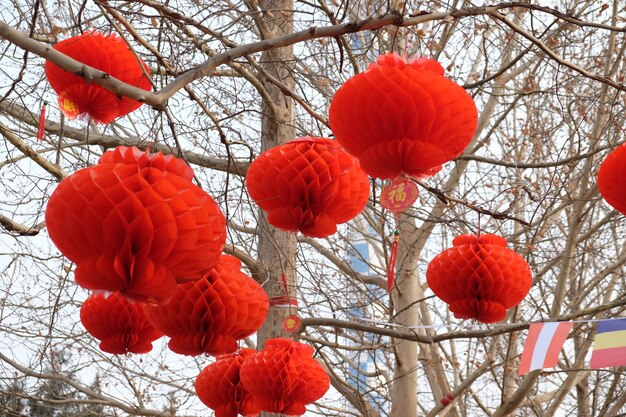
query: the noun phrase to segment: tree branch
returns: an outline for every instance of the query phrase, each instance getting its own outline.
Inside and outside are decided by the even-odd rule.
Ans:
[[[212,169],[236,175],[244,175],[247,171],[249,164],[248,160],[238,159],[231,159],[230,164],[227,159],[212,157],[188,151],[182,151],[183,156],[189,163],[206,168]],[[161,144],[154,145],[139,137],[124,137],[116,135],[106,135],[94,132],[89,132],[89,144],[102,146],[108,148],[119,146],[136,146],[144,151],[148,146],[156,151],[160,151],[167,155],[172,153],[170,148]],[[14,102],[5,100],[0,102],[0,112],[4,112],[29,125],[35,127],[38,125],[38,116],[26,108]],[[60,135],[80,142],[85,144],[85,133],[83,129],[77,129],[65,125],[62,129],[61,124],[50,120],[45,120],[45,126],[46,132],[55,135]]]
[[[66,177],[67,175],[62,169],[44,158],[24,142],[18,138],[19,137],[6,126],[0,122],[0,133],[14,146],[45,170],[54,176],[59,181]]]
[[[579,66],[562,58],[551,49],[544,43],[529,32],[525,30],[518,25],[505,18],[502,14],[495,10],[491,9],[486,13],[495,20],[503,23],[530,41],[534,44],[551,58],[558,63],[577,72],[587,78],[598,81],[602,83],[615,88],[621,91],[626,91],[626,85],[615,81],[608,77],[590,72]]]

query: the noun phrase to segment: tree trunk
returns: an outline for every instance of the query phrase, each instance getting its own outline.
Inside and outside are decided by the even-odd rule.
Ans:
[[[398,275],[395,286],[392,291],[394,309],[397,314],[394,321],[407,326],[416,326],[419,322],[418,305],[414,303],[418,298],[419,284],[417,265],[417,257],[410,243],[417,230],[414,218],[402,214],[397,226],[399,232],[398,265]],[[395,361],[393,385],[390,392],[392,405],[391,412],[391,417],[417,416],[417,383],[418,343],[405,340],[397,340],[394,345]]]
[[[285,290],[281,277],[284,275],[289,297],[295,297],[295,267],[297,246],[295,234],[279,231],[267,223],[266,215],[261,210],[258,226],[259,239],[258,252],[258,259],[264,276],[259,278],[270,298],[284,295]],[[264,85],[270,102],[264,99],[261,105],[262,117],[262,127],[261,138],[263,151],[271,148],[295,138],[295,121],[293,100],[287,97],[273,84],[266,81]],[[293,0],[263,0],[258,3],[262,18],[258,22],[261,35],[265,38],[283,35],[293,31]],[[291,89],[294,85],[293,72],[293,48],[289,46],[264,52],[261,59],[261,65],[264,70]],[[289,336],[282,328],[282,323],[285,317],[291,313],[289,308],[271,306],[267,319],[258,333],[258,348],[262,348],[268,339]],[[279,415],[272,413],[262,412],[260,416],[266,417]]]

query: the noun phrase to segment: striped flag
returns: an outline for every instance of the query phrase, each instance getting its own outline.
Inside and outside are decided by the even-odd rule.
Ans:
[[[523,375],[533,370],[556,367],[558,361],[558,357],[564,343],[569,333],[573,326],[573,322],[548,322],[544,323],[531,323],[528,335],[522,355],[519,371],[519,375]]]
[[[590,365],[591,369],[622,366],[626,365],[626,318],[603,320],[598,322],[598,327],[596,333]]]

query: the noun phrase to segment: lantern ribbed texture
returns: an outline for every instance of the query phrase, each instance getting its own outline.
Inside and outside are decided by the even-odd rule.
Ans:
[[[239,414],[249,417],[255,416],[261,411],[260,407],[241,383],[240,374],[240,369],[245,360],[257,352],[251,349],[244,348],[233,354],[219,356],[216,361],[203,369],[198,376],[195,383],[195,389],[198,396],[203,403],[215,411],[215,417],[235,417]]]
[[[192,182],[193,172],[184,162],[170,155],[166,157],[160,153],[150,155],[134,147],[119,147],[104,154],[97,165],[79,171],[69,176],[61,182],[51,196],[46,211],[46,225],[52,241],[67,258],[76,263],[75,277],[78,284],[87,289],[114,291],[121,291],[124,295],[137,300],[156,303],[164,301],[173,294],[177,283],[200,279],[218,261],[226,239],[225,218],[212,198]]]
[[[602,163],[598,171],[597,178],[597,182],[599,190],[606,202],[622,214],[626,215],[626,144],[622,144],[609,154]]]
[[[80,35],[64,40],[52,47],[58,51],[84,64],[102,71],[128,84],[147,90],[151,90],[151,84],[149,78],[149,70],[143,61],[135,56],[123,39],[114,34],[106,35],[96,31],[88,31]],[[62,69],[50,61],[46,61],[45,70],[49,83],[58,95],[59,108],[70,118],[74,118],[79,114],[87,114],[96,122],[106,124],[139,108],[142,103],[125,97],[119,98],[113,93],[94,83],[89,84],[82,78]]]
[[[100,349],[105,352],[116,354],[137,353],[137,354],[146,353],[152,350],[152,342],[164,335],[152,326],[146,319],[141,305],[128,300],[118,293],[102,294],[91,294],[83,304],[80,311],[80,318],[86,330],[94,337],[101,340]]]
[[[203,279],[179,285],[170,301],[163,305],[145,307],[146,316],[154,326],[171,338],[169,346],[172,351],[186,355],[198,355],[204,353],[215,355],[234,352],[237,348],[237,342],[258,330],[264,322],[269,310],[269,300],[263,288],[254,280],[240,271],[241,263],[237,258],[223,254],[216,266]]]
[[[429,287],[438,297],[448,304],[455,317],[463,319],[474,318],[484,323],[492,323],[501,321],[505,318],[506,310],[520,303],[530,290],[532,283],[532,275],[528,263],[514,251],[507,248],[506,240],[498,235],[483,234],[478,237],[471,235],[459,235],[453,241],[453,247],[442,252],[433,259],[428,266],[426,276]]]
[[[262,153],[254,161],[247,172],[246,183],[250,197],[268,214],[268,222],[279,229],[295,232],[300,231],[305,235],[319,238],[326,237],[336,232],[336,225],[349,221],[361,212],[364,208],[369,196],[369,180],[356,159],[344,151],[337,142],[326,138],[303,137],[278,146]]]
[[[303,415],[306,411],[305,405],[320,399],[329,389],[330,379],[323,369],[313,358],[314,349],[304,344],[280,338],[267,340],[263,350],[250,357],[243,363],[240,373],[244,386],[257,401],[263,411],[293,415]]]
[[[433,175],[442,164],[459,156],[471,141],[477,126],[477,110],[472,99],[463,88],[445,77],[443,68],[435,61],[425,57],[409,62],[394,54],[387,54],[378,57],[377,63],[370,65],[367,70],[350,78],[335,94],[329,109],[329,122],[336,139],[347,151],[359,159],[362,167],[370,176],[383,179],[394,178],[404,174],[418,178]]]

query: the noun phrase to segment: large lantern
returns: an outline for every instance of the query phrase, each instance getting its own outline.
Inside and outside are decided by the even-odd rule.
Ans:
[[[172,156],[165,156],[160,153],[153,155],[133,147],[119,147],[104,154],[97,165],[79,171],[69,176],[61,182],[51,196],[46,211],[46,223],[49,234],[54,243],[67,258],[76,263],[75,277],[78,284],[85,288],[95,290],[119,291],[131,298],[148,302],[162,302],[172,295],[177,283],[200,279],[219,259],[226,238],[225,219],[217,204],[207,193],[191,182],[193,171],[182,161]]]
[[[330,379],[322,367],[313,358],[314,349],[307,345],[285,339],[278,338],[267,340],[264,349],[246,359],[241,368],[241,379],[245,387],[258,402],[262,410],[275,413],[282,413],[286,415],[303,415],[306,411],[305,405],[320,399],[329,389]]]
[[[264,322],[269,310],[269,300],[263,288],[240,270],[241,264],[237,258],[227,255],[223,255],[217,265],[203,279],[179,285],[171,299],[166,304],[155,306],[145,306],[145,314],[153,325],[171,338],[169,346],[172,351],[186,355],[198,355],[204,353],[215,355],[234,352],[237,348],[237,342],[258,330]]]
[[[136,57],[123,40],[115,34],[105,35],[97,31],[88,31],[80,35],[64,40],[52,47],[58,51],[86,65],[102,71],[128,84],[147,90],[151,89],[149,70],[141,58]],[[46,61],[45,70],[48,81],[57,94],[59,107],[68,118],[72,119],[81,114],[88,114],[94,121],[106,124],[139,108],[142,103],[125,97],[119,97],[115,94],[94,83],[89,83],[82,78],[62,69],[50,61]]]
[[[483,234],[477,237],[473,235],[459,235],[453,241],[453,247],[442,252],[433,259],[428,266],[426,276],[429,287],[438,297],[448,304],[455,317],[463,319],[474,318],[483,323],[492,323],[502,321],[505,317],[507,309],[511,308],[520,303],[530,290],[532,283],[532,275],[528,263],[514,251],[507,248],[505,239],[497,235]]]
[[[368,69],[346,81],[334,96],[329,109],[329,122],[336,139],[346,150],[359,159],[362,167],[370,176],[385,179],[396,178],[403,174],[418,178],[432,175],[442,164],[459,156],[471,141],[477,126],[477,112],[474,102],[464,89],[444,76],[444,69],[435,61],[425,57],[409,62],[394,54],[387,54],[378,57],[377,63],[371,64]]]
[[[256,416],[261,410],[258,404],[250,395],[241,382],[240,369],[245,360],[257,352],[251,349],[244,348],[233,354],[219,356],[215,362],[205,367],[198,376],[195,383],[195,389],[198,396],[203,403],[215,411],[215,417],[236,417],[240,414],[244,416]]]
[[[599,190],[604,199],[613,207],[621,213],[626,215],[626,144],[622,144],[609,154],[600,166],[597,176],[597,181]]]
[[[268,213],[268,222],[279,229],[296,232],[301,231],[304,235],[321,238],[336,233],[336,225],[349,221],[363,210],[369,196],[369,181],[356,159],[344,151],[337,142],[326,138],[303,137],[278,146],[262,153],[254,161],[247,172],[246,183],[251,198],[264,210]]]
[[[94,337],[100,340],[100,349],[105,352],[116,354],[137,353],[137,354],[146,353],[152,350],[152,342],[164,335],[152,326],[146,319],[141,305],[128,300],[118,293],[112,293],[106,294],[100,293],[91,295],[81,306],[80,317],[85,329]]]

